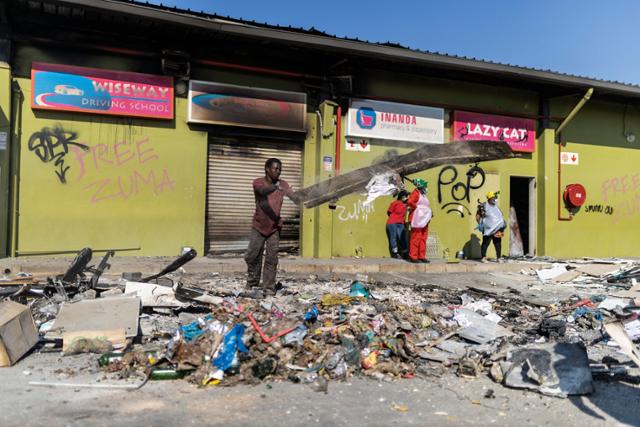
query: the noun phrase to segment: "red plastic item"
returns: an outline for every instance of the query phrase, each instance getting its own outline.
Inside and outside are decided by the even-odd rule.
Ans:
[[[279,332],[275,335],[271,337],[267,337],[258,324],[254,318],[251,313],[246,313],[247,316],[251,323],[262,339],[266,343],[270,343],[276,340],[276,339],[293,331],[296,327],[289,328]]]
[[[583,299],[572,306],[572,308],[576,308],[584,306],[586,306],[590,308],[595,308],[595,305],[592,300],[588,299]]]
[[[563,196],[564,201],[568,204],[573,207],[579,207],[583,205],[586,201],[586,189],[580,184],[569,184],[565,189]]]

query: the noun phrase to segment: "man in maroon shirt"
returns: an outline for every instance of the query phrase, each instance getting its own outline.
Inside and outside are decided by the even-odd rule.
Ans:
[[[262,285],[265,295],[276,295],[276,285],[275,281],[278,262],[277,254],[283,221],[280,215],[283,200],[285,195],[295,202],[293,198],[293,191],[287,182],[280,179],[282,164],[278,158],[270,158],[265,163],[265,177],[254,179],[253,184],[256,206],[253,221],[253,225],[249,239],[249,245],[245,257],[248,269],[247,287],[259,287],[262,275]],[[265,252],[264,271],[262,265],[263,252]]]

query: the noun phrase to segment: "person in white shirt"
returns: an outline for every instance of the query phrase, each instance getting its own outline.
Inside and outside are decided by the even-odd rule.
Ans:
[[[496,261],[501,262],[501,240],[504,235],[504,231],[506,227],[506,223],[504,217],[497,204],[497,199],[499,192],[489,191],[486,195],[487,201],[481,204],[476,215],[476,220],[479,225],[478,227],[483,234],[481,246],[481,262],[487,262],[486,255],[490,242],[493,242],[496,252]]]

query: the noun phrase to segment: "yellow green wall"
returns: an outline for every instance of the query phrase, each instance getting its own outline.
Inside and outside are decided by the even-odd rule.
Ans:
[[[369,208],[362,203],[367,199],[364,195],[354,194],[340,199],[334,211],[326,204],[314,209],[305,209],[303,214],[307,225],[305,236],[312,232],[310,222],[315,221],[317,236],[312,245],[306,239],[302,241],[303,256],[324,258],[349,256],[384,257],[389,255],[385,228],[387,207],[393,198],[389,196],[378,198]],[[537,152],[532,154],[524,154],[523,158],[482,163],[481,166],[487,174],[487,180],[482,188],[471,192],[470,202],[463,202],[463,217],[456,212],[447,213],[450,207],[443,208],[445,204],[452,201],[450,186],[465,179],[466,172],[471,165],[455,165],[459,177],[450,185],[442,187],[443,197],[442,203],[438,203],[438,175],[442,168],[437,168],[412,176],[426,179],[429,183],[429,197],[435,216],[430,226],[430,232],[440,240],[440,253],[448,248],[451,255],[463,248],[467,249],[473,234],[481,241],[480,233],[474,230],[477,199],[489,190],[501,190],[503,196],[499,201],[502,210],[507,216],[509,209],[509,177],[514,176],[537,177],[539,156]],[[537,114],[538,102],[536,94],[526,91],[497,89],[489,86],[457,83],[446,80],[394,74],[372,73],[362,89],[377,96],[406,100],[422,104],[451,104],[462,105],[470,109],[488,109],[492,111],[519,112],[523,114]],[[370,152],[345,151],[344,134],[346,116],[342,117],[341,172],[346,172],[373,164],[389,154],[406,154],[420,145],[389,141],[373,141]],[[335,135],[318,143],[311,138],[307,143],[305,157],[305,186],[318,181],[318,175],[325,179],[333,175],[321,170],[322,155],[335,156]],[[325,132],[333,131],[333,126],[328,126],[335,113],[335,109],[326,109],[324,117]],[[450,133],[449,124],[445,122],[445,141],[449,140]],[[503,243],[503,254],[508,253],[508,236]]]
[[[450,186],[444,188],[442,204],[438,202],[438,168],[414,175],[429,181],[429,197],[435,215],[429,230],[439,239],[439,253],[432,249],[431,255],[440,256],[446,248],[451,256],[460,249],[468,250],[470,241],[475,240],[476,248],[481,236],[474,228],[475,201],[489,190],[501,190],[499,205],[506,217],[509,211],[510,177],[535,177],[535,234],[529,237],[535,240],[536,254],[562,258],[585,256],[598,257],[638,257],[637,243],[640,239],[640,132],[640,109],[621,104],[598,101],[597,96],[589,102],[563,132],[563,150],[580,154],[579,166],[562,165],[561,192],[568,184],[579,183],[587,187],[586,205],[574,212],[572,221],[558,219],[558,151],[557,138],[553,129],[539,129],[536,152],[532,154],[523,154],[521,158],[481,163],[488,179],[482,188],[471,192],[469,203],[463,203],[464,218],[443,206],[451,201]],[[334,211],[326,205],[303,212],[308,222],[317,222],[312,246],[303,240],[303,256],[320,258],[352,256],[377,257],[388,256],[385,228],[387,206],[393,199],[389,197],[378,198],[370,207],[363,206],[365,195],[354,194],[340,199]],[[404,76],[393,81],[372,79],[367,89],[378,96],[399,98],[420,103],[454,104],[471,109],[504,110],[512,115],[536,113],[537,97],[527,91],[497,90],[488,86],[463,84]],[[342,172],[371,165],[392,151],[398,154],[407,153],[416,147],[392,142],[374,142],[369,153],[345,151],[342,134],[341,153]],[[317,144],[318,139],[309,138],[305,164],[305,186],[333,175],[321,170],[322,155],[333,155],[334,136]],[[551,116],[564,118],[579,100],[578,96],[551,100]],[[471,165],[455,165],[459,182]],[[333,131],[327,125],[335,111],[328,109],[325,113],[325,132]],[[624,133],[634,132],[639,140],[630,144],[625,138]],[[509,233],[503,241],[503,254],[509,254]],[[561,218],[570,218],[570,213],[561,201]],[[446,127],[446,141],[450,131]],[[343,117],[343,130],[347,120]],[[491,246],[489,256],[494,254]]]
[[[546,201],[545,254],[560,257],[588,256],[593,257],[639,257],[638,242],[640,237],[640,138],[631,144],[625,140],[624,131],[633,132],[640,137],[640,115],[637,108],[630,106],[625,110],[624,105],[597,101],[597,91],[592,101],[588,102],[563,132],[562,138],[566,143],[562,151],[579,153],[579,165],[562,165],[562,189],[570,183],[580,183],[585,187],[587,194],[586,204],[575,215],[572,221],[559,221],[557,217],[557,146],[550,137],[545,147],[550,152],[546,162]],[[565,116],[578,100],[577,96],[552,103],[552,114]],[[562,206],[562,216],[568,217],[569,212]],[[588,212],[588,205],[596,205],[595,211]]]
[[[11,154],[16,166],[16,211],[11,213],[14,252],[73,250],[88,246],[95,248],[142,247],[140,251],[120,255],[176,255],[183,246],[195,247],[202,254],[205,231],[207,135],[205,128],[186,125],[187,100],[176,97],[176,117],[173,121],[121,118],[74,113],[33,111],[30,106],[30,79],[16,78],[23,97],[14,108],[18,111],[13,134],[16,151],[0,153],[0,189],[4,192],[11,180],[3,165]],[[536,179],[536,229],[535,242],[538,255],[556,256],[637,257],[636,242],[640,240],[640,109],[618,103],[600,102],[597,93],[563,132],[564,150],[581,154],[579,166],[562,166],[562,187],[577,182],[587,187],[587,205],[596,205],[595,211],[579,210],[571,222],[557,219],[557,137],[552,129],[538,130],[536,152],[514,159],[481,163],[488,177],[485,186],[472,192],[462,208],[463,216],[444,207],[451,201],[451,184],[443,188],[443,203],[438,202],[438,177],[441,167],[414,175],[429,181],[429,196],[435,215],[429,231],[439,239],[439,257],[446,248],[451,256],[481,235],[474,230],[476,202],[488,190],[501,190],[500,207],[506,216],[509,210],[510,176],[531,177]],[[355,92],[424,105],[455,105],[444,110],[465,109],[517,116],[538,114],[539,100],[536,92],[367,70],[355,79]],[[301,253],[306,258],[389,256],[385,231],[386,211],[392,197],[381,197],[368,208],[363,206],[364,196],[356,194],[341,198],[333,210],[328,203],[314,209],[303,209],[301,220]],[[335,164],[336,105],[323,102],[318,113],[309,110],[303,162],[304,187],[335,176],[336,170],[324,170],[323,156],[330,156]],[[342,173],[371,165],[390,153],[405,154],[418,145],[373,140],[370,153],[345,151],[346,116],[341,117],[340,153]],[[288,90],[302,90],[298,81],[206,70],[196,68],[192,78]],[[63,184],[55,173],[61,166],[38,159],[43,134],[57,139],[55,129],[63,129],[62,135],[88,147],[88,151],[72,146],[63,158],[67,181]],[[154,73],[153,65],[100,56],[86,59],[86,66]],[[8,127],[11,76],[8,67],[0,67],[0,83],[6,90],[0,91],[0,132]],[[551,116],[565,117],[580,97],[567,97],[550,101]],[[31,60],[42,52],[35,49],[21,49],[17,52],[19,75],[26,75]],[[68,58],[49,51],[41,60],[68,63]],[[460,183],[471,165],[455,165]],[[625,140],[624,132],[635,132],[639,140],[632,144]],[[508,254],[509,236],[503,241],[503,254]],[[450,139],[449,123],[445,123],[445,141]],[[569,212],[562,207],[561,212],[566,218]]]
[[[71,250],[84,247],[103,248],[141,247],[141,251],[127,252],[118,255],[177,255],[182,246],[190,246],[203,253],[207,150],[207,137],[205,132],[190,130],[186,123],[187,99],[175,98],[176,119],[169,121],[110,117],[84,114],[31,110],[30,79],[17,79],[24,97],[19,143],[19,162],[20,174],[18,208],[18,236],[15,248],[17,252]],[[36,154],[43,149],[43,136],[49,136],[54,143],[59,142],[60,135],[72,142],[86,146],[86,150],[71,144],[63,158],[64,166],[41,160]],[[65,184],[56,174],[56,170],[66,169]],[[55,153],[64,152],[63,145],[58,145]]]
[[[9,209],[7,209],[9,202],[9,192],[11,184],[10,175],[10,143],[11,137],[10,132],[11,104],[11,75],[9,65],[0,61],[0,205],[2,208],[0,210],[0,258],[7,255],[9,235]]]

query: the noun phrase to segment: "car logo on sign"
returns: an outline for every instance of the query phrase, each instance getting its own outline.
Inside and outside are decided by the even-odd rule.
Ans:
[[[357,110],[356,116],[356,121],[359,127],[365,129],[371,129],[375,127],[376,123],[376,111],[369,107],[364,107]]]
[[[54,91],[55,93],[63,95],[70,95],[81,96],[85,93],[82,90],[70,85],[66,85],[62,84],[63,85],[56,85]]]

